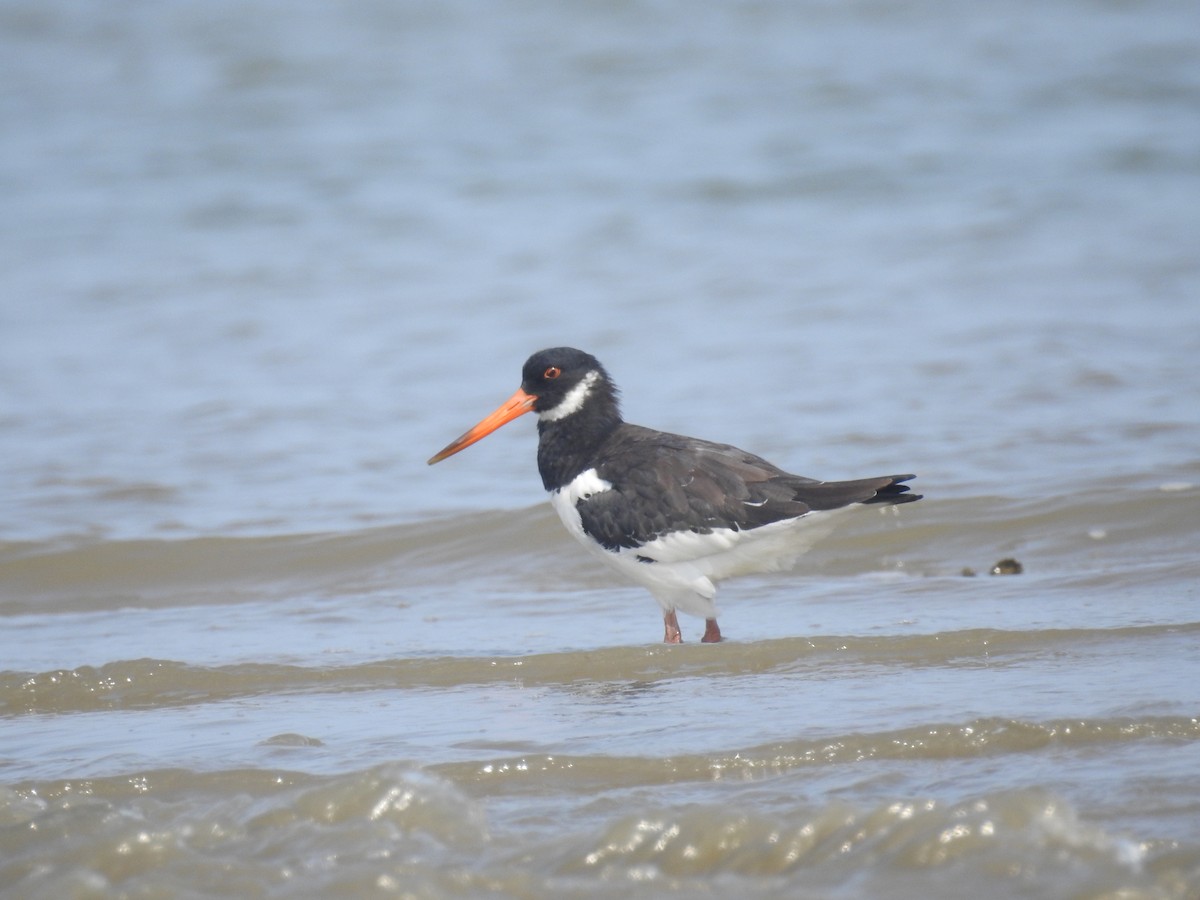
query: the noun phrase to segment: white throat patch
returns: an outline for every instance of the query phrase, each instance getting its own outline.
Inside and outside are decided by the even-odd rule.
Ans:
[[[593,370],[588,372],[580,382],[567,393],[559,404],[553,408],[539,413],[539,420],[551,422],[558,421],[578,411],[584,404],[591,393],[592,386],[600,379],[600,372]]]

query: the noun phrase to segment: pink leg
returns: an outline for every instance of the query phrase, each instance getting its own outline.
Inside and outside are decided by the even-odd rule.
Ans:
[[[664,614],[664,623],[665,629],[664,642],[671,644],[678,644],[682,642],[681,634],[678,623],[675,611],[672,610]]]
[[[706,619],[706,625],[704,634],[701,641],[705,643],[715,643],[723,640],[716,618]]]

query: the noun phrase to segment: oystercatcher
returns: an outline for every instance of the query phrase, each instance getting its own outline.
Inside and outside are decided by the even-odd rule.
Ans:
[[[569,532],[602,559],[649,590],[662,608],[666,643],[680,643],[677,609],[707,620],[702,642],[721,641],[714,602],[716,582],[732,576],[784,570],[806,549],[806,542],[796,534],[813,519],[853,504],[898,504],[921,499],[903,483],[915,477],[909,473],[829,483],[794,475],[733,446],[658,431],[623,422],[619,409],[616,387],[596,357],[571,347],[537,351],[523,366],[521,386],[502,406],[427,461],[431,465],[451,456],[528,411],[538,413],[538,468],[552,503]]]

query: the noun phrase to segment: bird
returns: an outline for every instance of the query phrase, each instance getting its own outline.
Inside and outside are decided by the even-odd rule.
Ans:
[[[702,644],[722,641],[715,602],[717,583],[729,577],[787,570],[808,547],[800,532],[812,521],[854,504],[896,505],[919,500],[906,483],[917,476],[900,474],[841,481],[823,481],[791,474],[756,455],[729,445],[655,430],[623,421],[617,389],[604,366],[591,354],[568,346],[539,350],[523,364],[521,385],[504,404],[429,459],[429,466],[450,457],[528,412],[537,413],[537,462],[543,485],[567,531],[598,557],[649,591],[661,606],[666,644],[682,643],[677,610],[705,619]]]

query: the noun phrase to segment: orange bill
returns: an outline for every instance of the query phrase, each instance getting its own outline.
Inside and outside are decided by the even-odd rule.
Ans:
[[[518,387],[516,392],[500,407],[428,460],[428,464],[432,465],[470,446],[508,422],[531,410],[537,398]]]

